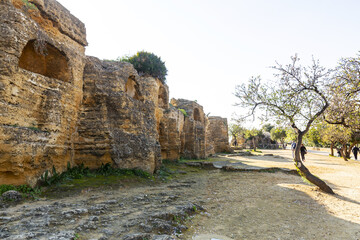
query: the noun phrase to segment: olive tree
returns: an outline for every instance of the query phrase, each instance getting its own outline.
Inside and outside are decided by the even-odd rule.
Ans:
[[[323,143],[321,138],[320,131],[321,130],[323,126],[322,127],[321,123],[316,123],[318,124],[312,124],[314,125],[310,127],[309,131],[305,134],[304,139],[307,145],[310,146],[314,147],[318,147],[322,146]]]
[[[262,130],[254,129],[249,129],[245,131],[244,137],[248,140],[252,141],[253,146],[253,150],[256,151],[257,145],[257,141],[258,143],[259,138],[263,136],[263,134]]]
[[[235,104],[249,110],[248,114],[243,117],[254,116],[256,110],[263,110],[262,114],[270,118],[286,122],[293,128],[297,135],[297,144],[294,161],[301,175],[327,193],[334,193],[330,187],[322,180],[310,173],[303,163],[300,159],[300,148],[303,137],[308,131],[314,121],[322,115],[329,105],[330,96],[328,91],[329,85],[334,81],[330,70],[327,70],[321,66],[318,61],[313,60],[311,66],[307,67],[302,67],[299,63],[299,58],[295,55],[292,59],[291,63],[287,65],[278,64],[272,68],[277,71],[272,80],[267,82],[263,82],[260,77],[252,77],[247,85],[244,84],[236,86],[235,95],[239,101]]]
[[[269,123],[265,124],[264,124],[261,129],[265,132],[267,132],[271,133],[271,130],[275,128],[276,127]]]
[[[360,71],[360,57],[350,58],[345,58],[341,59],[338,66],[335,70],[335,74],[336,80],[334,84],[331,89],[333,96],[330,107],[326,110],[325,115],[325,121],[331,124],[335,124],[342,125],[346,127],[360,130]]]
[[[329,124],[337,125],[337,127],[332,127],[339,130],[333,132],[329,132],[330,135],[334,135],[335,138],[338,138],[342,141],[337,141],[342,145],[341,154],[346,161],[350,156],[352,147],[353,147],[360,142],[360,67],[360,56],[358,55],[357,57],[343,58],[340,60],[339,64],[335,70],[335,82],[331,88],[331,91],[333,96],[330,101],[330,105],[324,114],[324,121]],[[351,144],[349,148],[347,148],[347,143]],[[349,139],[346,143],[344,138]]]
[[[347,161],[347,143],[349,143],[352,139],[352,135],[353,135],[350,129],[343,126],[344,125],[326,124],[324,128],[320,131],[320,135],[324,142],[330,144],[330,148],[331,152],[330,155],[334,156],[333,150],[334,146],[338,144],[342,146],[339,150],[340,150],[341,156],[345,159],[343,160]]]
[[[246,131],[245,128],[244,128],[238,124],[233,123],[229,125],[229,130],[228,128],[229,134],[231,134],[234,141],[238,141],[239,137],[241,137],[245,132]]]
[[[285,140],[287,136],[286,134],[286,130],[282,128],[272,128],[270,132],[271,139],[275,141],[280,141],[280,142],[282,145],[285,150]]]

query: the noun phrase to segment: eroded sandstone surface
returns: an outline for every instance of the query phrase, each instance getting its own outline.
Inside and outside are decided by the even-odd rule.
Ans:
[[[155,169],[159,168],[161,162],[160,149],[160,145],[158,141],[157,122],[155,114],[155,106],[152,86],[156,87],[159,81],[153,78],[140,78],[131,64],[123,62],[107,61],[102,61],[93,57],[87,57],[84,73],[84,92],[77,130],[78,136],[75,143],[75,162],[93,168],[101,167],[101,164],[112,163],[121,168],[138,168],[152,173]]]
[[[26,1],[16,0],[0,0],[0,146],[0,182],[10,184],[34,184],[40,174],[54,166],[60,171],[65,168],[67,162],[73,163],[72,152],[72,143],[82,96],[84,56],[86,42],[84,25],[66,9],[55,1],[51,0],[43,1],[33,1],[35,5]]]
[[[181,155],[185,158],[206,158],[206,123],[207,119],[203,111],[203,107],[196,102],[184,99],[172,99],[171,104],[179,109],[185,110],[186,114],[182,134]]]
[[[209,116],[208,119],[208,123],[206,131],[207,147],[207,154],[212,154],[224,152],[232,152],[232,150],[229,145],[228,130],[227,118],[224,118],[216,116]]]
[[[213,136],[225,146],[227,135],[222,128],[219,133],[207,134],[208,120],[203,111],[203,107],[196,102],[182,99],[174,100],[169,105],[169,87],[157,79],[147,76],[140,76],[130,63],[100,60],[95,57],[85,57],[86,34],[85,25],[60,4],[54,0],[0,0],[0,182],[4,184],[25,184],[35,185],[44,172],[55,168],[58,173],[64,171],[69,163],[72,167],[80,163],[93,169],[107,163],[120,168],[136,168],[152,173],[160,168],[162,159],[177,160],[181,158],[206,158],[209,154],[226,148],[218,148]],[[209,144],[213,147],[211,152],[206,150]]]
[[[159,138],[161,146],[161,154],[163,159],[176,160],[180,159],[182,152],[182,143],[184,143],[184,139],[185,135],[183,133],[184,125],[186,116],[174,106],[170,106],[169,108],[163,111],[163,116],[160,123],[159,128]]]

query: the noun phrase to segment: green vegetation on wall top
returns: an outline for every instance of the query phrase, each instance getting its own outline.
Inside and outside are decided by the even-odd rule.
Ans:
[[[139,51],[136,55],[130,56],[121,57],[123,58],[118,58],[119,61],[123,61],[131,63],[137,71],[138,71],[139,75],[149,75],[155,78],[157,78],[164,83],[165,83],[166,79],[167,71],[165,64],[166,63],[161,60],[161,58],[152,53],[147,52],[143,51]]]
[[[181,109],[179,108],[178,110],[182,113],[183,113],[184,116],[187,116],[188,115],[186,111],[187,110]]]

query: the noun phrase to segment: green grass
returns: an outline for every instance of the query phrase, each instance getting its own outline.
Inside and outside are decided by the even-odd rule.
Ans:
[[[109,176],[133,176],[140,177],[146,179],[151,179],[152,175],[149,173],[139,169],[126,169],[114,168],[110,163],[102,164],[100,168],[93,170],[91,170],[83,164],[77,166],[71,167],[69,162],[66,171],[60,174],[56,170],[53,165],[52,171],[46,170],[42,176],[41,175],[40,185],[47,186],[55,185],[60,184],[66,181],[71,180],[80,179],[88,177]]]
[[[246,150],[246,152],[251,153],[262,153],[262,151],[258,150],[254,151],[253,149],[251,150]]]
[[[39,183],[41,187],[32,188],[27,185],[16,186],[10,185],[0,185],[0,194],[9,190],[15,190],[24,194],[35,198],[39,197],[60,198],[76,194],[96,188],[107,188],[112,189],[127,186],[133,186],[147,184],[154,184],[169,181],[173,179],[179,178],[183,175],[188,173],[197,174],[201,169],[183,164],[181,161],[175,161],[163,160],[163,163],[159,170],[153,175],[138,169],[122,169],[116,168],[109,164],[103,164],[100,168],[92,170],[86,167],[82,164],[77,166],[71,167],[69,162],[65,172],[59,173],[55,167],[44,172]]]
[[[37,198],[41,192],[41,188],[33,188],[28,185],[17,185],[19,186],[12,185],[8,185],[2,184],[4,185],[0,185],[0,195],[1,195],[5,192],[12,190],[20,192],[23,196],[25,198]]]
[[[27,0],[22,0],[22,1],[25,5],[27,9],[31,9],[34,10],[38,8],[33,4],[31,3]]]

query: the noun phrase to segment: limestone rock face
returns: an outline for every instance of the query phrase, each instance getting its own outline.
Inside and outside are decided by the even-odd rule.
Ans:
[[[171,104],[176,108],[185,110],[186,114],[182,133],[181,134],[181,156],[185,158],[193,158],[198,159],[207,157],[206,152],[206,122],[207,120],[203,110],[203,107],[195,102],[183,99],[172,99]]]
[[[50,169],[54,165],[59,172],[66,167],[67,162],[73,163],[72,139],[74,135],[78,111],[82,97],[82,84],[84,60],[84,47],[87,43],[85,37],[85,26],[58,3],[53,0],[33,1],[35,5],[23,0],[0,0],[0,183],[5,184],[34,184],[38,178],[46,169]]]
[[[226,151],[227,131],[221,124],[224,120],[211,120],[209,124],[202,107],[197,102],[182,99],[172,100],[169,106],[169,87],[153,77],[140,77],[131,64],[122,62],[102,61],[94,57],[85,57],[86,33],[84,25],[66,9],[54,0],[0,0],[0,184],[26,184],[34,185],[42,174],[54,166],[59,173],[65,170],[68,162],[73,166],[82,163],[91,168],[97,168],[103,164],[110,163],[120,168],[137,168],[152,173],[160,167],[162,158],[176,160],[181,157],[190,158],[205,158],[209,152]]]
[[[209,155],[222,152],[232,152],[232,149],[230,148],[228,134],[228,127],[227,120],[228,119],[215,116],[212,116],[208,117],[208,122],[206,132],[206,136],[207,140],[206,145],[207,151],[207,155]]]
[[[161,153],[162,159],[174,160],[178,160],[180,158],[182,149],[182,143],[185,142],[183,131],[185,120],[184,114],[174,107],[171,107],[163,112],[163,116],[160,123],[159,130],[159,139],[161,147]]]
[[[156,119],[157,131],[159,132],[160,123],[164,116],[164,111],[168,109],[169,109],[169,89],[167,85],[162,83],[161,81],[152,77],[141,77],[141,81],[142,87],[144,90],[144,100],[147,101],[153,102],[153,103],[155,107],[155,115]]]
[[[103,61],[93,57],[87,57],[84,73],[84,95],[77,130],[78,134],[75,146],[75,158],[77,165],[82,163],[92,168],[98,167],[107,162],[115,164],[118,168],[138,168],[152,173],[161,165],[160,145],[158,141],[157,122],[155,111],[156,107],[154,101],[157,97],[157,92],[153,93],[153,86],[155,90],[158,83],[154,78],[140,78],[131,64],[123,62]]]
[[[153,102],[155,106],[155,114],[157,130],[159,136],[159,140],[161,147],[161,153],[162,159],[176,160],[180,158],[181,144],[182,131],[184,123],[184,116],[179,110],[172,106],[169,106],[169,91],[168,86],[157,79],[150,77],[142,77],[144,88],[148,94],[143,97],[148,100]]]

